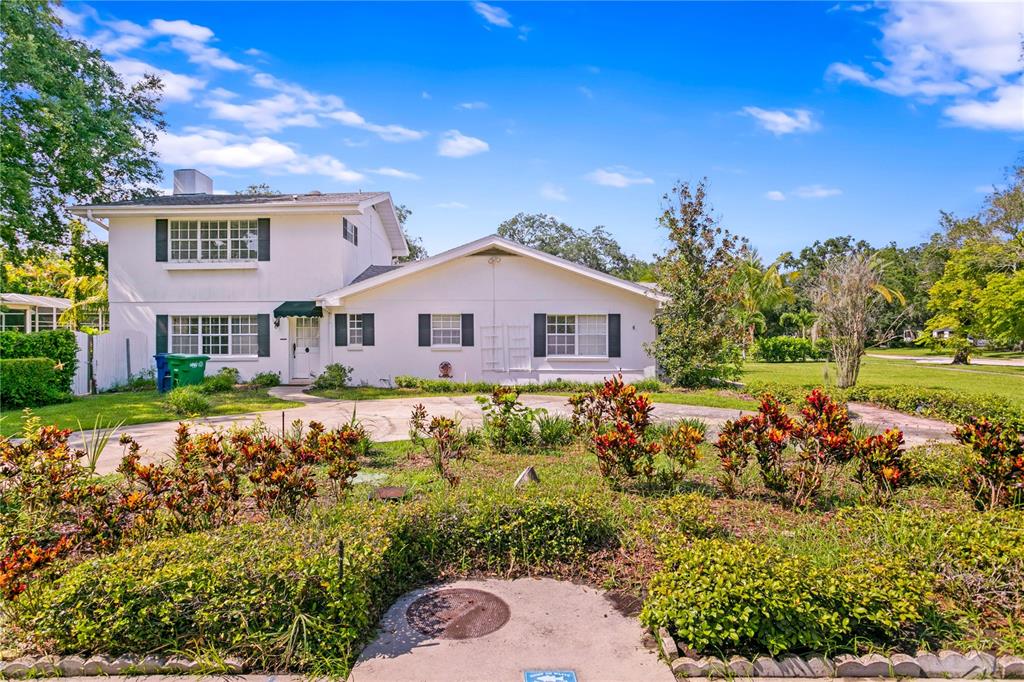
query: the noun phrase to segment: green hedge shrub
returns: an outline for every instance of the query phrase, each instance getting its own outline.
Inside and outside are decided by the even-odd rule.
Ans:
[[[216,393],[229,392],[233,390],[240,380],[239,370],[234,367],[222,367],[218,372],[213,375],[204,377],[203,383],[198,387],[200,391],[207,394]]]
[[[13,409],[25,407],[36,407],[70,400],[71,394],[60,389],[62,380],[54,366],[54,361],[49,358],[24,358],[0,359],[0,405],[5,409]]]
[[[339,363],[333,363],[327,365],[324,370],[314,381],[311,387],[316,390],[328,390],[345,388],[348,384],[351,378],[353,370],[352,368]]]
[[[698,539],[689,544],[672,543],[660,549],[665,567],[653,577],[640,619],[649,627],[666,627],[696,651],[771,652],[852,650],[855,642],[883,645],[901,641],[908,632],[921,623],[930,607],[927,595],[932,577],[916,572],[900,559],[884,554],[857,557],[837,567],[819,567],[807,558],[754,542],[716,539]]]
[[[56,370],[58,381],[57,386],[60,392],[70,393],[78,363],[77,356],[78,348],[74,332],[65,329],[27,333],[15,331],[0,331],[0,357],[5,359],[22,358],[49,358],[62,366]]]
[[[198,387],[189,385],[175,388],[166,394],[164,401],[167,407],[178,416],[185,417],[192,417],[206,414],[210,410],[211,405],[209,400]]]
[[[790,362],[801,362],[816,358],[815,348],[809,339],[787,336],[763,337],[757,341],[755,348],[755,357],[760,361],[773,363]]]
[[[503,385],[486,382],[461,382],[444,379],[431,379],[405,375],[394,376],[395,387],[406,389],[416,389],[431,393],[490,393]],[[554,380],[541,383],[527,383],[517,384],[513,387],[521,393],[532,393],[553,392],[570,393],[603,387],[603,382],[594,383],[559,380]],[[632,383],[642,392],[658,391],[664,387],[657,379],[645,378]]]
[[[268,371],[255,374],[249,381],[249,384],[256,387],[267,388],[271,388],[280,385],[280,373]]]
[[[17,620],[42,640],[51,640],[58,652],[104,652],[111,653],[186,650],[217,656],[237,655],[259,670],[316,668],[320,674],[333,673],[343,678],[362,644],[373,632],[379,615],[400,594],[423,578],[420,548],[407,537],[408,524],[397,506],[362,503],[302,523],[280,520],[229,527],[141,544],[108,556],[84,561],[55,581],[38,581],[11,606]],[[344,546],[344,560],[339,567],[339,540]]]

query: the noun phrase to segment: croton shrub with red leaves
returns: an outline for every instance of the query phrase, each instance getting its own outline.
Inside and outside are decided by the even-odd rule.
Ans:
[[[718,483],[725,495],[734,496],[739,493],[739,482],[752,457],[756,459],[763,484],[789,506],[801,508],[811,505],[839,470],[853,459],[858,463],[857,481],[879,502],[887,501],[896,489],[910,482],[912,475],[909,464],[904,457],[902,432],[895,430],[859,439],[854,434],[848,410],[816,388],[806,397],[800,420],[789,417],[780,401],[768,393],[761,397],[758,413],[727,422],[722,428],[715,444],[722,468]]]
[[[126,450],[118,469],[119,477],[100,477],[80,462],[85,453],[68,446],[69,430],[36,426],[27,430],[23,442],[0,438],[0,519],[6,532],[0,539],[0,594],[12,599],[24,590],[29,576],[68,554],[98,554],[112,552],[126,542],[146,539],[155,535],[213,528],[256,516],[297,514],[319,493],[318,474],[322,472],[326,491],[337,498],[345,493],[358,469],[360,447],[365,435],[357,423],[329,431],[321,424],[312,421],[305,433],[300,427],[280,437],[261,426],[228,432],[192,434],[185,424],[179,425],[172,458],[162,463],[141,463],[141,446],[127,434],[120,439]]]
[[[993,509],[999,507],[1024,508],[1024,436],[1012,427],[983,418],[971,418],[955,430],[953,435],[960,443],[971,448],[974,458],[965,473],[965,485],[979,509]]]
[[[669,470],[664,472],[669,479],[680,480],[687,469],[693,466],[698,456],[697,446],[703,441],[703,434],[688,425],[682,424],[664,437],[662,443],[646,437],[652,421],[653,403],[647,394],[639,392],[635,386],[626,384],[621,375],[608,378],[600,388],[571,396],[569,401],[573,408],[573,425],[585,437],[597,457],[599,470],[604,477],[617,480],[650,479],[659,473],[655,465],[656,456],[663,452],[669,463]]]

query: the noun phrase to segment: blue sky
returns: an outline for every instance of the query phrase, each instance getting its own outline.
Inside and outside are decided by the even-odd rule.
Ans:
[[[710,178],[712,200],[726,227],[747,236],[767,258],[840,233],[877,243],[919,243],[934,229],[939,209],[970,213],[1017,158],[1024,142],[1024,92],[1019,35],[1024,29],[1024,4],[829,3],[586,3],[70,2],[59,11],[69,32],[97,46],[127,80],[152,72],[165,80],[164,108],[168,127],[157,146],[168,178],[173,167],[197,167],[213,176],[216,189],[230,191],[263,181],[282,191],[388,190],[415,213],[406,228],[433,253],[494,231],[500,222],[520,211],[552,213],[576,227],[606,226],[630,252],[645,256],[664,248],[664,235],[656,225],[661,196],[679,179]]]

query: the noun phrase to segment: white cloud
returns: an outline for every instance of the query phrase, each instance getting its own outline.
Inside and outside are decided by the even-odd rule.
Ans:
[[[244,50],[244,54],[252,57],[261,58],[265,58],[270,57],[268,53],[262,50],[255,48],[249,48]]]
[[[417,174],[390,167],[380,167],[382,168],[372,169],[366,171],[373,174],[401,179],[412,180],[418,180],[422,178]]]
[[[431,94],[427,91],[421,91],[421,98],[425,100],[429,100],[432,98]]]
[[[204,80],[183,74],[179,74],[155,67],[139,60],[131,59],[118,59],[110,62],[111,66],[128,84],[132,85],[142,80],[145,75],[155,75],[159,77],[163,85],[162,95],[164,100],[171,101],[188,101],[192,99],[195,91],[203,89],[206,84]]]
[[[184,164],[192,166],[211,166],[231,168],[264,168],[298,160],[299,156],[295,150],[280,142],[267,137],[247,138],[231,135],[222,131],[201,129],[179,135],[165,131],[159,134],[155,148],[162,161],[169,164]]]
[[[955,123],[962,126],[983,129],[1010,130],[1024,130],[1024,80],[1016,84],[1003,86],[995,89],[992,99],[965,101],[945,108],[943,113]]]
[[[765,198],[772,201],[784,201],[786,197],[782,191],[772,190],[764,194]]]
[[[337,159],[328,155],[320,155],[313,157],[303,157],[287,165],[286,170],[291,173],[323,175],[344,182],[356,182],[365,178],[363,174],[350,169],[343,163]]]
[[[840,63],[829,65],[826,75],[835,81],[849,81],[897,96],[912,97],[930,104],[938,98],[952,98],[953,102],[944,102],[944,113],[955,124],[981,128],[1015,130],[1024,129],[1024,117],[1020,108],[1020,96],[1015,84],[1019,84],[1020,33],[1024,11],[1019,3],[947,2],[898,2],[881,5],[885,10],[882,23],[881,58],[873,61],[870,67]]]
[[[172,46],[185,54],[190,62],[228,71],[237,71],[246,69],[246,66],[230,58],[220,50],[198,41],[186,38],[175,37],[170,40]]]
[[[815,121],[811,112],[805,109],[782,109],[770,110],[749,106],[743,108],[742,113],[755,118],[761,127],[777,136],[801,132],[811,132],[820,128],[819,124]]]
[[[841,195],[842,189],[826,187],[819,184],[812,185],[803,186],[793,190],[792,194],[801,198],[824,198]]]
[[[456,105],[456,109],[467,110],[479,110],[488,108],[488,103],[483,101],[471,101],[469,102],[463,102]]]
[[[55,4],[51,7],[57,17],[67,29],[74,31],[80,30],[84,25],[86,17],[86,13],[77,13],[72,11],[63,5]]]
[[[185,20],[173,20],[155,19],[150,22],[151,29],[157,34],[162,35],[175,36],[195,41],[204,42],[211,40],[214,36],[214,32],[210,29],[206,27],[194,24]]]
[[[139,36],[130,34],[117,34],[111,31],[103,30],[90,37],[89,42],[107,55],[116,55],[136,49],[145,43],[145,39]]]
[[[543,198],[555,201],[568,201],[569,199],[564,188],[552,183],[546,183],[540,187],[540,194]]]
[[[509,13],[505,10],[496,6],[488,4],[484,2],[477,1],[472,3],[473,10],[486,20],[490,24],[501,27],[510,28],[514,25],[511,23]]]
[[[529,33],[533,30],[532,28],[521,24],[518,28],[518,32],[517,39],[521,41],[526,42],[528,38]]]
[[[452,129],[447,131],[443,134],[438,146],[438,155],[453,158],[462,158],[489,151],[489,144],[481,139],[464,135],[460,131]]]
[[[258,169],[270,174],[293,173],[325,176],[345,183],[352,183],[366,178],[363,174],[349,168],[341,161],[329,155],[308,156],[300,153],[290,146],[267,136],[251,137],[235,135],[220,130],[189,128],[181,135],[164,131],[159,134],[155,149],[164,163],[215,168],[242,169]]]
[[[435,207],[445,209],[465,209],[469,207],[467,205],[456,201],[445,202],[436,204]]]
[[[256,131],[277,131],[285,127],[299,126],[304,127],[317,127],[319,123],[315,115],[304,110],[301,104],[293,96],[282,93],[271,97],[253,101],[247,104],[238,104],[216,99],[210,101],[205,104],[210,110],[212,118],[235,121],[243,124],[246,128]]]
[[[641,173],[625,167],[617,166],[604,169],[596,169],[585,176],[587,180],[599,185],[618,188],[625,188],[634,185],[639,185],[654,184],[654,179],[645,176]]]
[[[594,95],[593,91],[589,87],[583,86],[578,86],[577,90],[581,94],[588,99],[593,99]]]

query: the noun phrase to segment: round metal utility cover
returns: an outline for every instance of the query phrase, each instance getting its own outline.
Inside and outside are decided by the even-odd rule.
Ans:
[[[432,638],[449,639],[468,639],[482,636],[498,630],[507,623],[510,617],[510,610],[505,602],[493,594],[479,590],[458,588],[440,590],[420,597],[407,608],[406,617],[409,624],[422,634]]]

